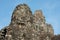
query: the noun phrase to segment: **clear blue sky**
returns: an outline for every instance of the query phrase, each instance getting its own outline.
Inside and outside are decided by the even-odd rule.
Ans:
[[[35,9],[36,10],[42,9],[40,10],[42,10],[45,17],[47,23],[52,24],[54,31],[55,34],[60,34],[60,0],[0,0],[0,29],[5,28],[3,27],[8,26],[11,20],[11,16],[14,9],[18,4],[25,3],[28,5],[29,5],[29,6],[34,14]]]

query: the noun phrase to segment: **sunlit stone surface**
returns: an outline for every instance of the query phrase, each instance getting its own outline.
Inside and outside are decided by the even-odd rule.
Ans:
[[[32,12],[28,6],[29,5],[24,4],[20,4],[18,5],[17,5],[12,14],[11,21],[9,25],[9,26],[6,27],[0,30],[0,40],[51,40],[51,37],[55,36],[54,35],[54,31],[51,25],[51,24],[46,23],[45,17],[44,16],[41,10],[36,10],[34,14],[32,16]]]

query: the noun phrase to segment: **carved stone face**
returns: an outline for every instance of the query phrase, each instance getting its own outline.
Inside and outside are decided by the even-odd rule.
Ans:
[[[15,21],[18,22],[24,22],[28,20],[29,19],[30,21],[30,16],[31,18],[32,14],[29,7],[25,4],[20,4],[22,5],[18,5],[15,9],[12,16],[12,20],[15,22]]]
[[[36,10],[34,16],[33,20],[34,18],[33,22],[36,24],[34,25],[38,24],[39,26],[45,23],[45,19],[43,15],[41,10]]]
[[[54,31],[52,25],[51,24],[47,24],[47,30],[48,34],[50,34],[51,38],[54,34]]]

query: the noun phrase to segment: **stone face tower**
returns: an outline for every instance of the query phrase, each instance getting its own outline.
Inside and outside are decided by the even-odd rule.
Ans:
[[[50,26],[46,24],[46,22],[45,22],[45,17],[43,16],[43,14],[41,10],[37,10],[35,11],[34,15],[32,15],[32,12],[30,9],[26,4],[20,4],[20,5],[16,6],[15,10],[13,11],[12,17],[11,17],[11,23],[9,24],[10,25],[2,29],[2,30],[0,30],[0,40],[47,40],[47,34],[50,35],[48,36],[49,38],[51,38],[51,35],[54,35],[54,33],[53,33],[53,28]],[[47,28],[48,28],[49,32],[47,32]],[[49,36],[50,36],[50,37]],[[50,39],[49,40],[50,40]]]

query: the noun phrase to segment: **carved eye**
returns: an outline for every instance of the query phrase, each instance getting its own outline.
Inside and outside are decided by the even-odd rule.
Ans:
[[[18,25],[20,25],[24,26],[26,24],[22,23],[18,23]]]

